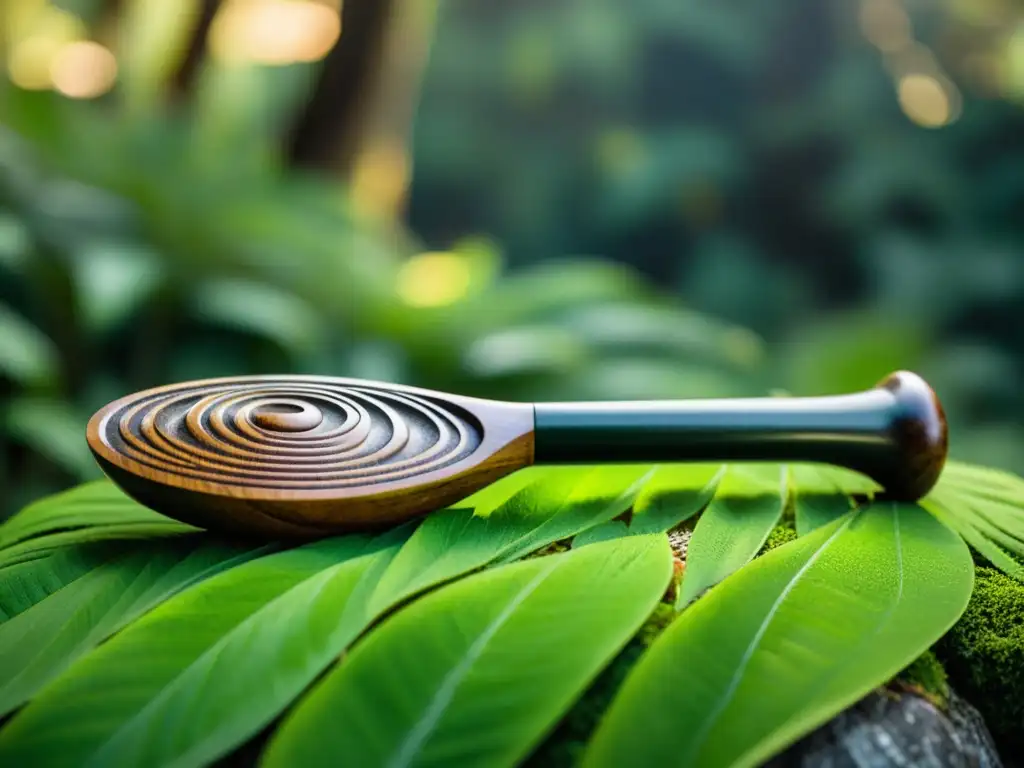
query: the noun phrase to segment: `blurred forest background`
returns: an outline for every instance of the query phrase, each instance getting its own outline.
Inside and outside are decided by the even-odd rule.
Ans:
[[[835,393],[868,387],[894,368],[916,369],[936,385],[950,415],[954,456],[1024,471],[1024,257],[1024,9],[1012,0],[279,0],[2,0],[0,18],[0,518],[31,499],[99,474],[83,440],[88,415],[111,399],[145,387],[197,377],[268,372],[318,373],[392,380],[477,395],[515,399],[603,399]]]

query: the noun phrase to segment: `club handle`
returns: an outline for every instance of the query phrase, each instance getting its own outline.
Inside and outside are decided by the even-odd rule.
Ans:
[[[915,500],[926,494],[935,484],[944,465],[948,448],[947,426],[941,404],[929,385],[916,374],[902,371],[890,375],[871,391],[830,397],[723,399],[635,402],[542,403],[535,404],[535,462],[539,464],[571,464],[704,461],[766,461],[827,463],[859,471],[877,481],[894,498]]]

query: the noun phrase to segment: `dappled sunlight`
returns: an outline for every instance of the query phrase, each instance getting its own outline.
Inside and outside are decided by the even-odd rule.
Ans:
[[[860,24],[865,37],[880,50],[886,52],[893,52],[901,50],[912,42],[912,31],[910,18],[898,0],[864,0],[861,5]]]
[[[452,304],[464,297],[471,286],[472,276],[466,257],[456,253],[434,252],[420,254],[411,258],[402,266],[397,279],[397,292],[406,304],[415,307],[436,307]]]
[[[88,41],[82,41],[66,45],[59,50],[53,60],[50,70],[50,75],[54,88],[65,96],[84,99],[96,97],[106,92],[114,85],[117,75],[117,63],[112,51],[97,43]]]
[[[924,127],[936,128],[950,123],[956,116],[948,91],[938,79],[930,75],[912,74],[904,77],[899,81],[898,90],[900,105],[910,120]]]
[[[86,28],[83,22],[75,15],[45,2],[16,2],[5,8],[0,7],[0,33],[6,33],[7,55],[7,72],[12,82],[20,87],[31,90],[43,90],[53,88],[52,70],[53,64],[65,46],[82,39],[86,34]]]
[[[407,149],[401,141],[382,139],[377,140],[360,152],[356,158],[349,185],[351,198],[356,209],[364,215],[372,217],[397,217],[407,194],[410,180],[410,160]]]
[[[323,58],[335,44],[341,33],[341,21],[338,9],[312,0],[227,0],[218,13],[211,28],[209,41],[211,52],[216,58],[225,62],[282,65],[317,61]]]

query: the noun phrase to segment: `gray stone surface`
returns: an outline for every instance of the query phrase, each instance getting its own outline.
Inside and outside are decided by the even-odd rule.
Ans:
[[[771,768],[999,768],[1003,766],[981,717],[971,705],[951,692],[948,713],[944,713],[927,699],[911,693],[874,692],[769,762]]]

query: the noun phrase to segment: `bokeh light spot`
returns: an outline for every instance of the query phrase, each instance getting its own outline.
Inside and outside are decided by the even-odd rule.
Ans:
[[[900,106],[909,119],[922,127],[937,128],[950,123],[954,118],[951,96],[946,87],[934,76],[923,74],[909,74],[900,79],[898,85],[898,95]]]
[[[253,63],[269,65],[280,65],[315,62],[325,57],[337,41],[341,32],[340,14],[334,7],[308,0],[228,0],[218,13],[210,30],[209,42],[211,54],[220,61],[231,63]]]
[[[45,90],[53,87],[51,68],[61,50],[69,44],[81,39],[85,34],[85,24],[76,16],[53,5],[31,3],[20,5],[16,3],[8,12],[8,17],[0,20],[10,25],[6,31],[10,45],[8,52],[7,67],[11,81],[19,87],[28,90]]]
[[[863,0],[860,11],[860,25],[865,38],[883,52],[893,52],[904,48],[910,44],[912,40],[910,19],[898,0]]]
[[[62,46],[61,41],[47,36],[37,35],[20,41],[13,49],[9,56],[8,67],[11,80],[18,87],[29,90],[43,90],[52,87],[51,66]]]
[[[409,179],[409,160],[405,146],[401,141],[381,139],[370,145],[356,157],[350,181],[350,191],[355,208],[361,214],[373,217],[392,217],[398,214],[406,195]]]
[[[471,285],[471,270],[466,258],[455,253],[443,252],[428,252],[411,257],[400,269],[397,280],[397,291],[402,300],[408,305],[416,307],[438,307],[454,303],[466,295]]]
[[[80,41],[63,46],[58,52],[53,60],[50,71],[53,85],[57,91],[71,98],[87,99],[97,97],[110,90],[117,78],[117,62],[112,52],[98,43],[87,41]]]

